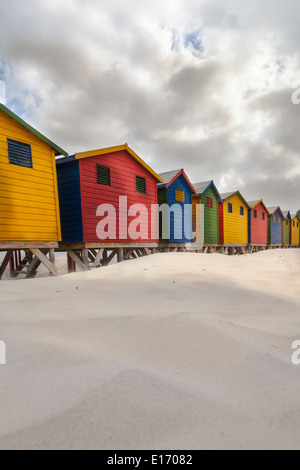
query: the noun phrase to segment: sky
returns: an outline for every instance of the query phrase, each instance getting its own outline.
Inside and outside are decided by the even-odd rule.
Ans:
[[[47,2],[34,0],[0,0],[0,100],[11,109],[70,154],[128,143],[156,172],[184,168],[193,183],[214,179],[220,192],[240,190],[247,200],[264,199],[267,206],[279,205],[294,212],[300,208],[300,105],[293,104],[292,95],[300,96],[300,2],[296,0],[217,0],[108,0],[52,0]]]

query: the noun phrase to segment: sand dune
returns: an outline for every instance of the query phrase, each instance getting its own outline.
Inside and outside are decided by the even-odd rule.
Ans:
[[[218,448],[299,449],[298,425],[300,418],[299,380],[300,368],[291,364],[292,342],[300,338],[300,250],[275,250],[242,257],[177,253],[152,256],[89,272],[69,275],[56,278],[1,282],[0,337],[7,344],[7,366],[0,366],[0,449],[214,449]]]

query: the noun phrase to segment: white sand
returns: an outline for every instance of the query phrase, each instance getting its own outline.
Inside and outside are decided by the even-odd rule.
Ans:
[[[139,449],[300,448],[299,426],[300,418],[300,367],[291,365],[292,342],[300,338],[300,250],[276,250],[243,257],[228,257],[220,255],[178,254],[157,255],[82,274],[73,274],[58,278],[1,282],[0,337],[7,345],[7,366],[0,366],[0,449]]]

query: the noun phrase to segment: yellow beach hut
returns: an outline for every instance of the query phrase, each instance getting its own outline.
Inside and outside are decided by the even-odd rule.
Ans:
[[[239,191],[229,193],[221,194],[222,201],[219,205],[219,217],[220,239],[220,244],[225,245],[248,245],[248,210],[250,207]]]
[[[68,157],[67,153],[36,130],[6,107],[0,103],[0,202],[1,206],[0,219],[0,248],[3,252],[7,249],[52,248],[61,240],[61,230],[55,156],[62,155]],[[9,251],[5,260],[6,264],[0,267],[0,276],[10,260],[13,252]]]
[[[297,214],[290,217],[292,218],[291,225],[291,245],[299,245],[300,243],[300,219],[298,215]]]

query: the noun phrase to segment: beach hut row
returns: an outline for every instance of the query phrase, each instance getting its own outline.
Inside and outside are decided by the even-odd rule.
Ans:
[[[113,236],[104,241],[112,247],[122,244],[127,247],[139,245],[147,249],[166,246],[192,246],[197,228],[197,206],[202,206],[204,214],[203,242],[205,246],[300,246],[300,211],[294,215],[277,207],[266,207],[263,200],[247,201],[239,191],[221,194],[213,181],[193,183],[183,169],[158,174],[126,144],[120,146],[78,153],[70,155],[0,103],[0,201],[1,205],[0,224],[0,250],[8,250],[6,261],[12,258],[13,250],[27,248],[29,255],[27,261],[36,267],[40,263],[49,264],[49,259],[53,258],[53,249],[65,249],[70,243],[82,248],[86,243],[90,249],[99,246],[99,220],[108,214],[99,214],[98,207],[108,205],[115,207],[116,229]],[[147,213],[140,214],[139,223],[147,228],[138,240],[131,240],[129,227],[135,220],[136,214],[124,211],[120,205],[120,196],[128,208],[142,205],[147,208]],[[156,204],[185,209],[181,213],[181,224],[176,224],[176,213],[170,212],[168,237],[162,232],[162,213],[153,214],[153,208]]]

